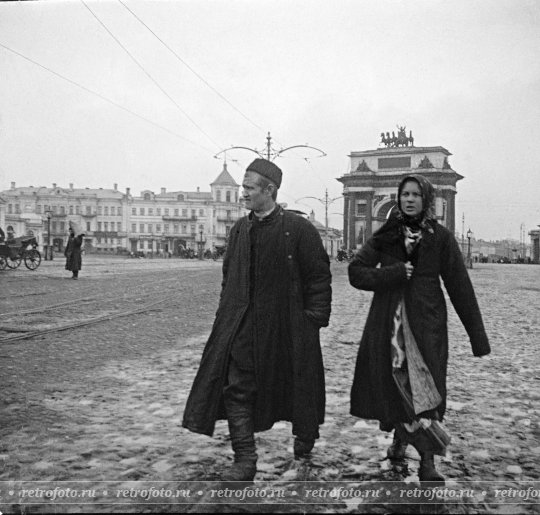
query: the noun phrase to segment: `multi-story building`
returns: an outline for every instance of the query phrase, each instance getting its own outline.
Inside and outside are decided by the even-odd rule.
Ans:
[[[388,213],[396,203],[396,195],[397,187],[404,175],[413,173],[427,177],[436,189],[436,216],[439,222],[454,233],[455,227],[455,208],[456,182],[464,178],[451,168],[448,159],[451,153],[441,146],[431,147],[412,147],[412,134],[409,139],[405,134],[405,128],[400,128],[397,139],[383,138],[386,147],[373,150],[355,151],[350,154],[351,171],[338,179],[343,184],[344,204],[344,243],[347,248],[353,249],[361,246],[385,221]]]
[[[244,210],[239,201],[239,186],[228,172],[225,164],[223,170],[212,184],[210,192],[166,191],[165,187],[157,194],[149,190],[143,190],[139,196],[132,196],[129,187],[124,193],[120,192],[115,183],[113,189],[74,188],[72,183],[67,189],[53,183],[52,188],[42,187],[17,187],[13,181],[10,189],[1,193],[4,204],[0,201],[0,214],[4,217],[3,226],[6,233],[16,236],[35,235],[42,246],[50,242],[56,251],[62,251],[67,240],[68,222],[73,221],[79,224],[85,233],[85,250],[91,252],[141,251],[145,253],[160,254],[165,253],[178,254],[182,249],[191,248],[195,250],[209,248],[225,244],[230,230],[235,221],[243,215]]]

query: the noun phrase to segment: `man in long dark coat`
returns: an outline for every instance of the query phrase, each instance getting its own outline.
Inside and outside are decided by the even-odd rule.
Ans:
[[[69,236],[64,253],[66,260],[65,269],[72,272],[72,279],[77,280],[78,278],[78,274],[82,267],[82,246],[84,234],[75,222],[69,221]]]
[[[255,477],[257,459],[254,432],[270,429],[277,420],[292,421],[295,455],[299,457],[311,452],[324,419],[325,399],[324,373],[319,337],[320,328],[328,325],[331,307],[331,276],[328,256],[324,249],[318,232],[308,220],[285,210],[276,203],[277,191],[281,183],[282,171],[273,163],[264,159],[256,159],[247,169],[242,183],[245,206],[252,211],[237,222],[231,230],[223,267],[223,281],[219,307],[211,334],[204,350],[199,369],[185,408],[183,426],[192,431],[212,436],[216,419],[227,418],[235,458],[233,466],[221,479],[232,481],[250,481]]]

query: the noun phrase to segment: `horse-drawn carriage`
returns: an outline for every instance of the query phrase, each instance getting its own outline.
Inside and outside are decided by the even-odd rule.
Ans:
[[[4,243],[0,243],[0,269],[2,270],[6,268],[15,269],[24,261],[26,267],[31,270],[36,270],[39,266],[41,262],[41,255],[37,248],[38,244],[35,237],[19,237]]]

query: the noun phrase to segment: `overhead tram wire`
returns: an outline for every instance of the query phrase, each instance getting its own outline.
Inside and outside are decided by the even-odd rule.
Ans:
[[[247,121],[256,128],[264,132],[262,128],[239,109],[214,87],[180,56],[166,43],[138,16],[121,0],[117,1],[138,21],[178,60],[185,66],[209,88]]]
[[[85,0],[80,0],[80,1],[92,15],[115,41],[128,55],[133,61],[154,84],[175,106],[188,120],[218,148],[221,146],[184,110],[183,110],[174,99],[152,76],[133,55],[108,28],[99,18],[86,3]]]
[[[126,112],[144,121],[149,124],[162,130],[182,140],[202,149],[206,152],[212,153],[211,150],[195,142],[190,140],[163,126],[123,106],[99,93],[88,88],[71,79],[68,78],[55,71],[20,53],[5,45],[0,42],[0,47],[43,69],[61,79],[77,87]]]

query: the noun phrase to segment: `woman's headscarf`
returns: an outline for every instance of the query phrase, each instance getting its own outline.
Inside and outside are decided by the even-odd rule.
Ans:
[[[425,230],[432,233],[433,229],[430,222],[435,219],[435,191],[429,180],[422,176],[414,174],[404,176],[398,187],[397,204],[390,212],[386,223],[379,229],[375,232],[374,237],[375,244],[382,241],[383,235],[390,233],[394,233],[394,237],[399,240],[402,236],[404,226],[418,230],[419,229]],[[417,216],[413,217],[405,214],[401,209],[400,194],[406,182],[411,180],[416,182],[419,186],[422,197],[422,211]]]
[[[429,180],[420,175],[413,174],[404,177],[399,184],[397,197],[398,205],[398,211],[397,215],[400,222],[410,227],[420,228],[426,230],[432,229],[427,222],[431,220],[435,219],[435,191]],[[401,193],[406,182],[413,181],[417,183],[420,189],[422,197],[422,211],[417,216],[412,217],[404,213],[401,204]]]

